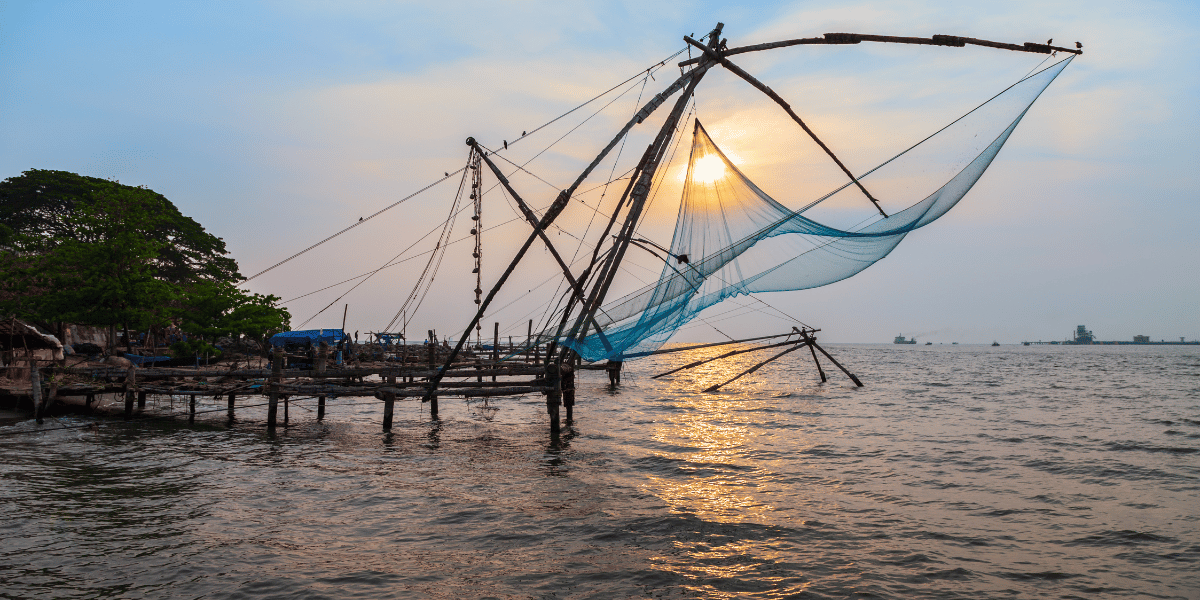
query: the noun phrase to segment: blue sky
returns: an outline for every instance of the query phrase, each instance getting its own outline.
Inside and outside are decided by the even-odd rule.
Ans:
[[[886,342],[899,332],[935,342],[982,343],[1064,338],[1076,324],[1088,324],[1102,339],[1200,337],[1198,118],[1200,55],[1188,46],[1200,27],[1200,8],[1190,2],[604,2],[187,2],[5,2],[0,11],[0,178],[33,168],[66,170],[154,188],[229,244],[244,273],[252,274],[463,166],[468,134],[496,147],[683,48],[681,35],[702,34],[720,19],[732,46],[839,31],[924,36],[941,33],[1008,41],[1084,42],[1086,52],[1049,88],[980,183],[947,217],[907,238],[893,254],[857,277],[817,290],[769,294],[763,299],[823,329],[828,341]],[[859,171],[1015,81],[1043,57],[992,50],[863,45],[854,47],[796,48],[738,61],[788,98],[852,167]],[[784,196],[795,172],[815,191],[837,179],[800,137],[789,143],[785,120],[724,73],[708,79],[697,96],[698,112],[719,145],[755,160],[743,168],[770,191]],[[249,283],[252,289],[290,299],[380,266],[444,218],[454,187],[443,184],[314,252]],[[349,330],[377,330],[389,321],[425,263],[418,258],[381,272],[310,323],[312,327],[340,326],[341,303],[350,303]],[[409,329],[459,330],[471,306],[470,249],[464,242],[449,250],[436,286]],[[530,167],[555,185],[564,185],[633,107],[634,89]],[[532,308],[545,301],[548,261],[536,255],[489,319],[522,336]],[[729,304],[706,315],[725,332],[751,335],[786,328],[786,323]],[[525,230],[519,222],[487,232],[484,274],[494,278]],[[666,184],[644,232],[666,242],[679,198]],[[289,302],[297,324],[334,301],[349,285]],[[551,187],[529,178],[517,181],[535,207],[553,200]],[[504,198],[489,196],[485,221],[498,224],[513,214]],[[514,149],[514,160],[554,141],[553,126]],[[714,330],[700,324],[681,332],[679,339],[721,339]],[[586,226],[586,215],[565,215],[563,241]],[[654,94],[671,78],[672,66],[646,85]]]

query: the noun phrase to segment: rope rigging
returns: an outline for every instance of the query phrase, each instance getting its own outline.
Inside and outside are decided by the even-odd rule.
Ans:
[[[245,279],[243,283],[248,282],[289,262],[390,210],[450,179],[461,172],[461,169],[452,173],[447,171],[443,177],[437,180],[366,217],[360,217],[359,220],[331,235],[301,250]],[[632,81],[642,76],[648,69],[626,79],[538,127],[524,133],[512,143],[514,144],[601,98]],[[657,63],[651,69],[662,68],[666,63],[684,52],[685,47]]]

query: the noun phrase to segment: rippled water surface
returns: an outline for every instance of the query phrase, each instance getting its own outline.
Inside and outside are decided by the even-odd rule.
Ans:
[[[373,400],[332,402],[325,422],[316,422],[311,400],[292,403],[291,426],[268,435],[259,409],[245,409],[231,428],[217,411],[188,426],[185,420],[101,421],[94,428],[42,431],[30,421],[0,426],[0,499],[7,515],[0,523],[0,598],[457,598],[508,597],[991,598],[1200,597],[1200,349],[1183,347],[829,346],[831,352],[865,381],[858,390],[836,371],[821,385],[807,353],[796,352],[717,394],[697,391],[755,362],[753,353],[665,381],[648,376],[703,355],[675,354],[628,364],[623,387],[609,392],[603,372],[581,376],[575,422],[557,442],[550,439],[541,397],[481,402],[443,401],[439,424],[417,402],[400,403],[392,434],[380,433],[381,406]]]

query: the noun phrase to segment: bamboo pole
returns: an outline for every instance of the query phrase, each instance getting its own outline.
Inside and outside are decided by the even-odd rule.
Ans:
[[[125,384],[125,406],[124,417],[127,421],[132,419],[134,403],[134,390],[136,386],[136,376],[135,367],[131,365],[127,369]]]
[[[318,375],[324,375],[326,370],[326,364],[328,357],[329,345],[323,340],[319,342],[315,370]],[[326,407],[326,396],[318,395],[317,420],[319,421],[324,419]]]
[[[31,395],[36,423],[40,425],[44,423],[42,398],[41,379],[35,359],[30,359]]]
[[[827,382],[827,377],[821,366],[817,357],[815,348],[813,347],[816,341],[809,336],[806,330],[803,330],[793,327],[793,331],[798,331],[805,340],[809,342],[809,348],[819,373],[822,383]]]
[[[396,393],[393,391],[384,391],[382,393],[384,405],[384,409],[382,427],[385,432],[390,431],[392,426],[394,406],[396,398]]]
[[[566,206],[576,189],[629,132],[635,124],[640,123],[672,95],[688,84],[694,89],[693,80],[698,72],[703,72],[703,69],[695,69],[682,75],[665,90],[654,97],[618,132],[605,148],[601,151],[568,188],[559,194],[538,223],[543,230],[552,223]],[[490,304],[537,237],[537,233],[531,233],[483,301],[479,306],[475,315],[449,356],[439,373],[430,379],[428,400],[432,402],[436,396],[434,392],[473,329],[482,318]],[[431,405],[431,417],[436,419],[436,405]]]
[[[798,45],[831,45],[856,44],[863,41],[914,44],[956,47],[962,47],[966,45],[975,45],[1000,49],[1047,54],[1057,51],[1082,55],[1082,50],[1035,43],[1015,44],[991,41],[973,38],[947,35],[935,35],[930,38],[891,36],[847,33],[825,33],[824,37],[795,39],[751,45],[724,50],[721,54],[728,56],[750,52],[774,49]],[[699,57],[679,62],[678,66],[683,67],[700,61]]]
[[[699,360],[677,368],[652,376],[652,379],[657,379],[684,370],[692,368],[711,362],[740,354],[768,349],[797,343],[789,340],[783,342],[746,349],[734,350],[715,357]]]
[[[841,370],[859,387],[863,387],[863,385],[855,375],[850,372],[820,346],[813,342],[810,343],[815,347],[831,361],[836,366]]]
[[[671,113],[665,121],[648,152],[649,159],[643,161],[645,165],[630,193],[630,205],[625,221],[614,245],[614,249],[608,254],[596,279],[596,284],[572,327],[569,338],[581,341],[586,337],[588,324],[595,321],[595,314],[604,300],[627,250],[652,187],[654,176],[665,152],[670,138],[674,133],[684,110],[704,74],[713,63],[708,61],[702,63],[695,69],[685,91],[676,102]],[[568,348],[564,348],[559,354],[559,362],[565,359]]]
[[[873,196],[841,161],[793,110],[785,100],[770,88],[744,70],[732,63],[714,49],[708,47],[687,36],[683,36],[686,42],[702,50],[713,60],[717,62],[761,91],[782,107],[784,110],[837,165],[875,206],[884,218],[888,217],[881,207],[877,199]]]
[[[269,385],[268,406],[267,424],[268,428],[272,428],[276,427],[277,416],[278,412],[279,389],[282,378],[282,372],[283,352],[281,348],[276,348],[273,353],[272,362],[272,373]]]
[[[720,388],[744,376],[754,372],[763,366],[787,354],[803,347],[812,342],[798,342],[796,345],[783,351],[768,359],[759,363],[728,380],[722,383],[711,386],[703,391],[705,392],[715,392]]]

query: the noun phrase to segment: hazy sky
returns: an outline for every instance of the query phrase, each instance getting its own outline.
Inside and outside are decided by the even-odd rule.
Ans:
[[[764,295],[761,299],[823,330],[827,342],[888,342],[899,333],[935,342],[983,343],[1065,338],[1077,324],[1086,324],[1102,339],[1200,337],[1200,175],[1200,54],[1192,47],[1200,26],[1200,4],[1193,2],[1016,1],[1012,2],[334,2],[14,2],[0,2],[0,179],[34,168],[64,170],[151,187],[222,238],[248,276],[457,170],[465,163],[467,135],[495,148],[683,49],[682,35],[702,35],[722,20],[731,46],[843,31],[895,35],[950,34],[1012,42],[1084,43],[1085,51],[1041,97],[983,179],[948,216],[908,237],[890,256],[854,278],[815,290]],[[801,47],[747,56],[738,62],[784,95],[854,170],[863,171],[960,115],[1036,67],[1045,56],[979,48],[946,48],[863,44],[859,46]],[[741,160],[743,170],[775,197],[795,207],[840,183],[838,174],[781,112],[727,73],[714,71],[697,92],[696,111],[718,144]],[[458,180],[454,178],[248,285],[255,291],[293,298],[379,267],[417,241],[405,258],[433,246],[426,234],[446,217]],[[632,113],[642,86],[636,79],[615,102],[528,167],[547,183],[527,177],[513,180],[532,205],[543,208]],[[350,303],[348,330],[377,330],[389,322],[426,264],[422,255],[378,273],[307,326],[340,327],[342,303]],[[470,244],[450,246],[433,289],[408,329],[459,335],[473,306]],[[488,317],[516,336],[551,295],[553,268],[538,248]],[[515,221],[511,202],[494,192],[485,197],[484,286],[493,281],[529,228]],[[709,309],[705,319],[734,337],[787,330],[788,323],[752,311],[762,305],[743,299]],[[679,199],[678,181],[667,176],[642,233],[667,244]],[[509,158],[522,163],[592,114],[597,103],[513,146]],[[339,297],[352,283],[287,303],[296,326]],[[568,212],[555,236],[570,255],[593,213],[580,207]],[[631,263],[623,291],[650,279],[660,267],[646,256]],[[678,76],[677,57],[646,82],[643,101]],[[647,122],[622,155],[617,174],[639,155],[655,125]],[[722,339],[712,327],[701,323],[680,332],[679,340]],[[620,194],[617,186],[585,196],[593,207]],[[613,166],[607,162],[585,190],[603,182]],[[471,226],[463,217],[451,237],[462,238]]]

